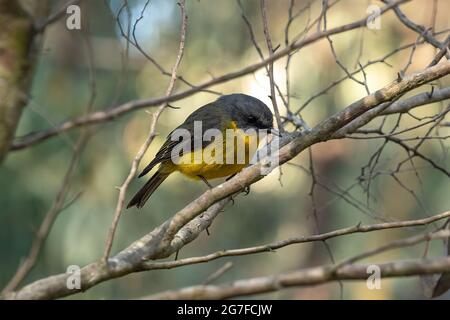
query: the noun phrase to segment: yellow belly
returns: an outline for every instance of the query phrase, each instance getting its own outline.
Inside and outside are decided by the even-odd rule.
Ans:
[[[213,142],[203,150],[199,150],[182,156],[178,164],[173,164],[176,170],[189,177],[195,179],[199,179],[198,176],[202,176],[206,179],[212,179],[226,177],[239,172],[249,164],[257,148],[258,140],[256,136],[251,136],[242,134],[238,134],[234,143],[228,143],[224,140],[219,146]],[[220,147],[222,151],[222,161],[211,161],[211,155],[215,156],[215,151],[219,149]],[[243,154],[239,154],[237,149],[243,145],[245,149],[239,151]],[[227,154],[229,158],[227,162]],[[210,160],[203,161],[208,158]],[[218,158],[221,158],[219,153]],[[198,159],[197,162],[193,160]]]
[[[224,164],[220,165],[214,164],[208,164],[189,164],[177,165],[176,167],[178,171],[187,176],[194,179],[199,179],[199,176],[203,176],[206,180],[218,178],[226,177],[239,172],[247,165],[245,164]]]

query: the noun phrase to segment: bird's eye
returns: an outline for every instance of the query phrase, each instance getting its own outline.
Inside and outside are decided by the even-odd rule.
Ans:
[[[255,116],[248,116],[247,121],[250,123],[255,123],[257,119],[256,118]]]

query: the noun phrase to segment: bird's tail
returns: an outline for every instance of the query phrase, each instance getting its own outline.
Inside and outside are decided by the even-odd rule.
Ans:
[[[158,187],[171,173],[164,173],[158,170],[134,196],[128,204],[127,207],[128,208],[135,206],[138,208],[141,208],[149,198],[151,195]]]

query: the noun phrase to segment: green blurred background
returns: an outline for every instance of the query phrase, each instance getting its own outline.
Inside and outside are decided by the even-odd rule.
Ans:
[[[448,210],[450,206],[450,187],[448,178],[417,159],[420,180],[411,169],[397,175],[402,182],[417,195],[418,201],[389,175],[382,175],[373,180],[369,209],[364,191],[358,184],[351,189],[350,194],[360,202],[361,210],[320,186],[316,188],[318,227],[315,221],[309,196],[311,177],[295,165],[283,165],[281,178],[278,170],[253,186],[248,196],[240,196],[213,223],[210,236],[203,234],[180,252],[180,257],[203,255],[219,250],[253,246],[300,235],[307,235],[362,223],[375,223],[385,219],[393,220],[418,218]],[[96,94],[94,108],[99,109],[135,99],[163,96],[169,78],[164,76],[138,52],[131,47],[126,55],[126,42],[121,36],[115,19],[122,0],[84,2],[82,18],[83,31],[68,31],[63,21],[48,28],[34,79],[30,103],[23,114],[17,136],[48,128],[68,118],[82,114],[90,98],[89,66],[86,39],[92,44]],[[67,199],[82,191],[81,197],[58,217],[35,268],[25,282],[62,272],[70,265],[84,265],[98,259],[103,251],[106,234],[112,219],[118,193],[116,188],[125,179],[134,156],[147,134],[151,116],[141,109],[98,127],[83,154]],[[0,169],[0,285],[6,284],[29,249],[34,234],[53,201],[71,156],[71,148],[79,132],[75,130],[21,151],[12,152]],[[323,243],[295,245],[269,253],[215,260],[209,263],[168,270],[145,272],[106,282],[72,298],[86,299],[135,298],[165,290],[202,283],[210,275],[230,260],[234,267],[222,276],[219,282],[264,275],[329,263],[330,257]],[[236,1],[193,1],[187,0],[188,28],[185,54],[178,73],[196,84],[259,61]],[[162,185],[143,209],[126,211],[120,222],[113,251],[117,252],[161,223],[205,190],[204,185],[175,174]],[[334,190],[343,190],[355,184],[364,166],[383,141],[344,139],[318,145],[313,148],[314,166],[320,181]],[[405,44],[414,43],[418,37],[398,22],[393,13],[382,16],[381,30],[359,29],[332,38],[339,58],[350,70],[354,70],[359,55],[361,63],[376,59]],[[325,39],[293,55],[290,71],[291,109],[295,110],[312,95],[345,74],[337,65]],[[152,0],[136,30],[140,46],[170,71],[178,48],[180,16],[176,1]],[[366,94],[364,87],[349,79],[326,94],[312,101],[302,115],[311,126]],[[391,280],[382,279],[382,290],[369,290],[364,282],[347,282],[344,286],[344,297],[349,299],[424,298],[418,277]],[[328,241],[334,259],[338,261],[393,240],[425,230],[418,228],[348,236]],[[151,159],[170,130],[199,106],[216,99],[216,95],[202,92],[172,104],[181,109],[166,109],[158,125],[158,136],[145,156],[142,166]],[[223,94],[242,92],[259,98],[269,104],[269,82],[264,70],[212,88]],[[395,79],[397,72],[407,64],[411,50],[404,50],[386,60],[393,68],[381,62],[366,69],[370,89],[375,90]],[[364,17],[369,4],[383,5],[376,1],[351,0],[338,2],[328,13],[328,27],[338,26]],[[296,288],[259,296],[263,298],[339,298],[339,284],[333,283],[309,288]],[[270,28],[274,44],[283,46],[289,0],[269,1]],[[429,27],[432,14],[431,1],[422,0],[403,6],[410,19]],[[407,156],[399,146],[387,146],[375,170],[392,170]],[[258,44],[265,49],[265,44],[258,1],[242,1],[253,26]],[[448,169],[447,141],[430,140],[420,149]],[[424,245],[412,248],[393,251],[367,260],[376,262],[422,257]],[[417,46],[409,71],[423,69],[432,59],[435,52],[429,45]],[[439,1],[435,31],[450,28],[449,14],[450,1]],[[291,37],[302,31],[309,17],[306,11],[291,25]],[[275,77],[283,89],[285,78],[285,58],[275,63]],[[442,108],[442,103],[419,108],[412,113],[418,116],[432,115]],[[133,22],[139,17],[145,1],[128,1]],[[309,168],[309,153],[305,152],[291,162]],[[321,11],[321,0],[311,4],[310,18],[314,19]],[[413,117],[404,116],[400,125],[405,128],[417,124]],[[442,243],[435,242],[428,255],[443,253]],[[143,181],[135,179],[130,187],[128,198],[142,185]],[[409,134],[414,137],[426,132],[426,126]],[[309,2],[299,0],[294,7],[298,10]],[[189,87],[178,81],[176,92]],[[387,125],[393,125],[398,117],[391,116]],[[120,20],[127,25],[126,14]]]

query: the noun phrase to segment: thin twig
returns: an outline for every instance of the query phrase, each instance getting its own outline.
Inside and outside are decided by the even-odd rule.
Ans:
[[[277,124],[278,128],[281,132],[284,132],[284,128],[282,125],[280,114],[277,103],[276,98],[275,87],[274,72],[273,67],[274,69],[274,63],[272,60],[268,65],[269,72],[270,90],[270,96],[274,110]],[[267,12],[267,5],[266,0],[260,0],[261,11],[263,24],[263,28],[267,46],[269,53],[269,58],[273,56],[274,52],[269,30]]]
[[[211,86],[219,84],[244,76],[264,67],[272,62],[282,58],[290,53],[313,43],[328,36],[345,32],[366,26],[367,17],[364,18],[349,24],[344,25],[313,34],[306,38],[294,41],[286,48],[278,50],[271,56],[264,60],[233,72],[228,73],[205,82],[193,88],[174,94],[151,99],[134,100],[120,105],[109,107],[103,110],[69,120],[63,122],[54,128],[29,134],[19,138],[11,145],[11,151],[20,150],[34,144],[39,143],[64,132],[87,125],[92,125],[112,120],[131,112],[142,108],[158,106],[165,103],[170,103],[182,99]],[[387,12],[395,6],[410,0],[398,0],[393,3],[386,6],[380,9],[380,14]]]
[[[140,163],[148,148],[156,135],[154,134],[157,122],[162,113],[167,106],[167,104],[161,104],[158,108],[152,115],[152,119],[150,125],[149,134],[133,160],[131,168],[129,173],[123,184],[119,188],[119,194],[113,221],[108,233],[106,241],[105,250],[102,259],[105,264],[107,264],[107,260],[110,254],[116,230],[124,207],[126,192],[130,183],[135,176]],[[171,76],[168,87],[166,91],[166,96],[170,96],[174,90],[175,84],[177,78],[176,74],[184,53],[187,24],[187,15],[185,9],[185,0],[181,0],[179,4],[181,11],[182,20],[181,25],[180,38],[178,52],[175,63],[172,68]]]

